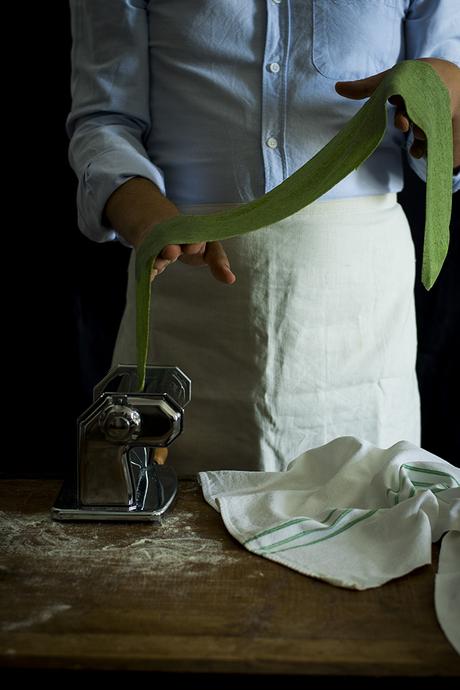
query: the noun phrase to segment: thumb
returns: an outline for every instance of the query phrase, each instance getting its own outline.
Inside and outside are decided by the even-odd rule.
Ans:
[[[358,100],[370,97],[389,71],[388,69],[382,72],[359,80],[338,82],[335,85],[335,89],[338,94],[347,98]]]

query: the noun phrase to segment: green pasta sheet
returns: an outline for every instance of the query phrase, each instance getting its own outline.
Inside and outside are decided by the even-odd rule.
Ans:
[[[262,197],[227,211],[204,216],[179,215],[155,226],[137,251],[136,264],[137,358],[139,389],[143,390],[148,349],[151,286],[150,277],[155,258],[167,244],[179,244],[221,240],[265,228],[297,212],[323,195],[367,159],[381,142],[387,123],[386,99],[394,95],[402,95],[410,119],[423,130],[427,138],[426,216],[422,270],[422,282],[427,289],[431,288],[439,273],[448,250],[452,192],[453,149],[450,98],[446,87],[429,63],[411,60],[402,62],[391,69],[365,104],[335,137],[310,160],[282,183]]]

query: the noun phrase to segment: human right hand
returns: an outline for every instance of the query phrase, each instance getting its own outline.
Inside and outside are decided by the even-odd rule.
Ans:
[[[433,68],[444,83],[449,93],[452,117],[453,143],[453,158],[455,173],[460,164],[460,68],[451,62],[437,58],[418,58],[418,60],[426,62]],[[406,134],[412,127],[413,139],[410,154],[416,158],[421,158],[426,154],[427,146],[425,133],[418,127],[412,123],[406,111],[404,101],[401,96],[396,95],[389,98],[390,103],[396,106],[394,121],[395,126]],[[371,96],[389,70],[362,79],[346,82],[337,82],[335,86],[336,91],[342,96],[353,99],[362,99]]]

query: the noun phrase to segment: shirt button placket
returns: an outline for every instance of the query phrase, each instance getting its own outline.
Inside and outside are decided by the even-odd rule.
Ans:
[[[267,0],[267,20],[264,62],[262,73],[262,90],[263,94],[262,103],[262,147],[265,177],[265,193],[282,182],[285,176],[284,151],[284,128],[285,124],[283,120],[284,106],[284,83],[282,71],[286,57],[285,52],[287,48],[287,24],[282,5],[286,5],[289,0]]]

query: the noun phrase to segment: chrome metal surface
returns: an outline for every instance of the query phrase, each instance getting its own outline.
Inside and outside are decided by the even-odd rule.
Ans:
[[[143,393],[167,394],[176,401],[179,406],[183,408],[187,405],[191,398],[191,380],[177,367],[169,366],[149,365],[146,370],[145,384]],[[105,392],[133,393],[138,392],[137,368],[133,365],[120,365],[113,369],[93,388],[93,400],[97,399]]]
[[[145,474],[139,481],[139,485],[145,484],[139,494],[140,500],[135,508],[110,506],[106,507],[96,506],[83,506],[78,503],[76,482],[68,482],[64,484],[51,512],[52,518],[61,521],[87,520],[108,521],[144,521],[161,523],[162,518],[166,512],[173,504],[177,493],[177,478],[173,469],[168,466],[155,466],[156,476],[152,476],[154,467],[150,465]]]
[[[105,409],[99,418],[99,424],[106,440],[116,443],[124,443],[135,440],[139,436],[141,429],[141,417],[139,413],[136,409],[129,407],[125,404],[118,404],[115,401],[114,404]]]
[[[190,380],[176,367],[148,367],[146,388],[143,392],[136,391],[137,376],[135,367],[122,365],[111,371],[94,389],[94,402],[78,419],[78,456],[74,479],[64,486],[52,511],[52,518],[60,520],[84,519],[107,520],[158,520],[173,501],[177,490],[177,479],[171,467],[157,465],[153,458],[153,448],[169,446],[183,430],[183,406],[190,401],[191,387]]]

